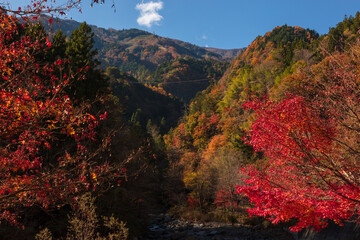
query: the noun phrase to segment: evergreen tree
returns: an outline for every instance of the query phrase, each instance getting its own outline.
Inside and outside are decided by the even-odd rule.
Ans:
[[[66,37],[63,33],[62,30],[58,30],[54,36],[52,42],[50,51],[52,60],[54,61],[60,58],[62,59],[67,58],[66,56],[66,52],[67,46]]]
[[[80,80],[73,84],[73,88],[69,89],[69,94],[77,99],[82,100],[94,100],[98,94],[106,92],[107,86],[107,82],[101,70],[97,69],[99,62],[93,58],[98,53],[94,48],[94,39],[93,41],[94,34],[89,26],[85,22],[80,25],[78,29],[74,30],[70,36],[65,53],[69,59],[71,64],[74,69],[82,69],[87,68],[86,73],[84,78]]]

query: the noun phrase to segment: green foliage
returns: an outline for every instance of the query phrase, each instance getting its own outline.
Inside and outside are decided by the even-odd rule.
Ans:
[[[93,49],[94,41],[94,34],[89,26],[84,22],[78,28],[73,31],[69,38],[68,46],[66,50],[66,54],[70,56],[70,61],[74,64],[79,68],[84,67],[87,63],[91,61],[93,66],[95,66],[95,61],[93,61],[93,57],[96,55],[97,51]]]
[[[239,74],[230,82],[226,92],[221,103],[221,107],[229,107],[230,105],[234,100],[239,98],[243,92],[250,92],[251,90],[250,81],[252,73],[251,68],[242,68]],[[241,97],[245,97],[247,96],[243,96]]]
[[[78,27],[80,28],[74,30],[70,36],[67,45],[65,53],[69,59],[75,69],[84,69],[86,66],[86,74],[84,78],[77,81],[73,83],[73,87],[69,89],[69,94],[77,99],[83,100],[85,99],[94,100],[98,94],[106,92],[107,83],[102,72],[95,68],[100,64],[94,58],[98,51],[93,49],[94,45],[94,33],[92,33],[91,28],[84,22]],[[60,32],[56,40],[61,41],[55,46],[60,47],[64,44],[61,42],[63,38]]]
[[[54,61],[60,58],[66,58],[66,52],[67,46],[66,37],[63,33],[62,30],[58,30],[54,36],[52,40],[51,48],[50,53],[51,51],[51,57],[53,58],[53,62]]]
[[[45,42],[45,40],[47,36],[47,34],[43,25],[39,23],[36,23],[36,24],[28,26],[25,29],[25,34],[30,37],[33,41],[37,40],[43,42]]]
[[[355,16],[356,17],[351,16],[349,17],[345,16],[345,19],[337,24],[336,27],[330,28],[329,32],[326,37],[328,42],[327,46],[327,50],[331,52],[335,51],[335,50],[339,51],[343,51],[347,46],[345,45],[347,45],[355,40],[358,30],[359,32],[360,22],[360,14],[358,11]]]
[[[313,30],[300,28],[301,27],[293,27],[285,25],[284,26],[278,27],[273,30],[269,35],[265,37],[265,42],[269,41],[274,42],[277,47],[281,46],[286,45],[289,43],[295,46],[296,46],[300,47],[305,45],[305,43],[309,43],[313,40],[320,36],[320,35]]]

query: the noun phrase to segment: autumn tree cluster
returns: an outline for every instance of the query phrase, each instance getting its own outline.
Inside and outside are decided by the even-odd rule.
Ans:
[[[105,134],[99,133],[99,122],[105,119],[107,114],[105,111],[97,113],[96,109],[90,107],[89,103],[95,101],[96,92],[80,94],[85,83],[90,86],[87,90],[101,89],[95,80],[89,77],[89,73],[97,72],[93,60],[91,36],[85,24],[66,41],[62,34],[57,34],[51,43],[41,26],[32,24],[28,22],[21,22],[13,16],[0,12],[0,19],[0,125],[0,158],[1,166],[0,203],[1,219],[14,223],[21,209],[37,205],[47,208],[60,207],[73,201],[84,192],[94,190],[107,178],[124,174],[123,170],[117,169],[110,165],[106,158],[106,152],[111,141]],[[68,45],[67,50],[60,49]],[[98,77],[96,81],[105,80]]]
[[[320,36],[314,31],[298,27],[282,26],[257,38],[243,53],[239,55],[225,75],[218,83],[204,91],[191,102],[186,116],[177,128],[170,132],[165,138],[170,156],[180,155],[171,162],[174,171],[168,178],[179,177],[179,189],[183,188],[184,198],[176,204],[209,211],[216,209],[224,209],[228,212],[240,212],[246,207],[251,215],[263,216],[273,223],[287,223],[295,232],[310,226],[320,231],[331,221],[341,225],[348,221],[358,221],[360,188],[359,181],[360,168],[359,153],[359,50],[360,45],[358,31],[360,15],[356,14],[340,23],[326,35]]]

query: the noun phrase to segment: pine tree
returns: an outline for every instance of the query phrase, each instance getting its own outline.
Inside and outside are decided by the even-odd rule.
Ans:
[[[80,80],[73,84],[74,86],[69,92],[69,94],[77,99],[82,100],[92,100],[96,98],[96,96],[106,91],[108,85],[104,75],[102,71],[96,68],[99,64],[98,60],[93,60],[97,52],[94,48],[94,39],[93,41],[94,34],[89,26],[85,22],[80,25],[78,29],[74,30],[70,36],[65,53],[69,59],[71,64],[73,68],[78,69],[82,69],[86,68],[87,72],[84,79]]]
[[[53,62],[54,61],[60,58],[64,59],[67,58],[65,53],[66,53],[67,46],[66,37],[63,33],[62,30],[58,30],[54,36],[51,45],[51,49],[50,51]]]

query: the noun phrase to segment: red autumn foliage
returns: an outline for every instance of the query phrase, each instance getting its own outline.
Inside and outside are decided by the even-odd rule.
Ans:
[[[274,223],[296,220],[296,224],[290,230],[298,231],[307,227],[312,227],[318,230],[327,226],[329,219],[341,225],[345,220],[359,220],[358,210],[360,203],[360,163],[359,159],[360,105],[359,77],[358,72],[359,67],[358,44],[353,52],[330,56],[313,69],[311,78],[303,80],[304,85],[303,90],[298,90],[303,96],[291,96],[276,102],[268,99],[262,100],[257,99],[246,103],[244,107],[251,108],[255,113],[255,118],[247,141],[255,150],[264,152],[267,162],[261,166],[252,165],[242,169],[242,173],[247,174],[248,178],[242,180],[245,184],[237,187],[237,193],[246,195],[255,206],[248,211],[252,214],[267,217]]]
[[[240,206],[239,202],[240,203],[238,195],[235,194],[235,190],[232,185],[230,186],[229,186],[231,190],[225,189],[226,188],[221,189],[216,192],[216,197],[214,201],[214,203],[217,207],[225,209],[229,209],[233,210],[234,209],[238,209]]]
[[[1,13],[0,18],[0,177],[0,218],[15,223],[17,210],[24,206],[39,205],[46,208],[71,202],[74,197],[86,190],[92,190],[109,174],[110,166],[104,162],[100,164],[95,159],[101,148],[105,147],[110,141],[102,141],[103,145],[98,144],[99,148],[94,148],[93,143],[99,140],[95,131],[98,124],[96,117],[88,113],[86,107],[74,106],[64,90],[71,82],[84,76],[84,71],[72,71],[64,73],[64,69],[69,69],[69,62],[58,60],[54,63],[42,62],[35,57],[40,53],[46,53],[50,46],[45,39],[34,39],[21,33],[24,26],[11,16]]]
[[[189,210],[192,210],[198,208],[200,206],[200,202],[198,198],[193,198],[189,196],[187,199],[187,202]]]

